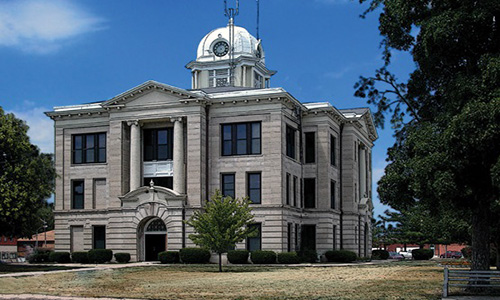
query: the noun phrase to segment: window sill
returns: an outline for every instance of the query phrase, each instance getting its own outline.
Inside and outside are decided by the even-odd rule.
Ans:
[[[77,164],[71,163],[70,167],[74,167],[87,166],[104,165],[106,165],[109,163],[105,162],[102,162],[104,163],[85,163]]]

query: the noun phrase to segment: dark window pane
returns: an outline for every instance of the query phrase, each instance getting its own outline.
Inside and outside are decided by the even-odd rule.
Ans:
[[[249,185],[251,189],[256,189],[260,188],[260,174],[256,173],[254,174],[249,174]]]
[[[315,133],[313,132],[308,132],[310,133],[305,133],[305,142],[306,146],[305,161],[307,163],[314,163],[315,161],[315,150],[316,146],[315,143]]]
[[[261,140],[259,139],[252,139],[251,155],[252,154],[260,154],[261,144]]]
[[[160,129],[146,129],[143,131],[144,137],[144,160],[148,161],[167,160],[172,159],[173,143],[172,138],[173,140],[172,128],[164,128]]]
[[[233,174],[223,174],[222,177],[222,192],[223,196],[229,196],[233,198],[235,198],[235,175]]]
[[[91,134],[73,135],[73,143],[72,147],[73,151],[73,156],[72,160],[74,164],[101,162],[106,162],[106,133],[102,133],[98,134]]]
[[[254,230],[247,239],[247,250],[250,251],[261,250],[261,225],[262,224],[258,223],[257,224],[253,224],[248,226],[250,228],[254,229]]]
[[[78,164],[83,162],[82,159],[82,150],[75,150],[74,154],[73,163]]]
[[[229,140],[229,142],[232,138],[232,136],[231,125],[223,125],[223,139],[225,140]]]
[[[335,203],[335,195],[336,197],[335,192],[336,194],[335,187],[335,181],[331,181],[330,192],[331,204],[331,208],[334,209],[336,208]]]
[[[247,194],[251,202],[257,204],[261,203],[261,174],[259,173],[249,173],[247,182],[248,186]]]
[[[297,182],[298,178],[295,176],[294,175],[293,182],[293,206],[297,206]]]
[[[163,145],[167,144],[167,130],[159,130],[157,131],[158,139],[158,143],[159,145]]]
[[[82,136],[78,135],[80,136],[74,136],[74,149],[82,149],[83,145],[82,144]]]
[[[168,149],[166,145],[158,145],[158,155],[157,160],[167,160],[168,156],[168,152],[167,154]]]
[[[105,148],[106,146],[106,135],[104,134],[99,134],[99,148]]]
[[[94,142],[95,136],[93,135],[87,135],[86,138],[86,147],[87,149],[92,148],[94,148]]]
[[[304,207],[307,208],[315,208],[315,199],[316,187],[315,178],[305,178],[304,181]]]
[[[316,250],[316,226],[314,225],[302,225],[301,234],[301,250]]]
[[[232,145],[231,141],[224,141],[223,144],[223,155],[231,155],[232,153],[232,148],[231,150]]]
[[[291,178],[290,174],[287,173],[286,176],[286,204],[289,205],[290,205],[290,176]]]
[[[245,123],[227,124],[221,125],[222,136],[221,141],[222,155],[237,155],[260,154],[261,150],[261,145],[260,130],[261,126],[260,122],[254,122],[250,123]]]
[[[286,152],[287,156],[291,157],[291,158],[295,159],[295,129],[289,126],[287,126],[286,129]]]
[[[85,159],[87,163],[91,163],[96,161],[94,159],[95,155],[95,150],[93,149],[89,149],[85,150]]]
[[[330,137],[330,159],[331,165],[336,165],[336,145],[336,139],[332,134]]]
[[[75,209],[84,209],[84,181],[82,180],[75,180],[73,181],[72,182],[72,208]]]
[[[242,139],[246,140],[247,134],[247,128],[246,124],[238,124],[237,127],[237,138],[238,140]]]
[[[93,226],[93,249],[105,249],[106,247],[105,238],[106,240],[106,233],[105,226]]]
[[[252,138],[260,138],[260,123],[252,123]]]
[[[237,144],[236,154],[240,155],[247,154],[247,141],[245,140],[239,140],[238,139]]]
[[[99,162],[105,162],[106,160],[106,149],[99,149]]]

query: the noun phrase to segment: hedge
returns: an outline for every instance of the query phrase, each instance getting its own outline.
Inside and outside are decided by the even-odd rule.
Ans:
[[[330,262],[340,262],[345,263],[352,262],[356,261],[357,256],[354,252],[346,250],[330,250],[325,253],[325,256],[329,263]]]
[[[412,256],[414,260],[427,260],[431,259],[434,255],[434,251],[431,249],[415,249],[413,250],[412,251]]]
[[[282,264],[296,264],[300,263],[300,259],[296,252],[282,252],[277,254],[277,258],[279,263]]]
[[[53,262],[62,263],[70,263],[71,261],[70,253],[68,252],[51,252],[49,255],[49,260]]]
[[[179,263],[180,260],[178,251],[166,251],[158,253],[158,260],[163,264]]]
[[[301,262],[312,263],[313,263],[317,262],[318,258],[317,252],[314,250],[303,250],[298,252],[298,255]]]
[[[179,251],[180,259],[183,263],[208,263],[210,259],[211,255],[209,251],[205,249],[199,248],[184,248]]]
[[[52,251],[48,249],[42,248],[37,248],[29,255],[27,259],[29,263],[36,263],[49,262],[50,260],[49,258],[50,254]]]
[[[128,263],[130,261],[131,257],[129,253],[115,253],[114,256],[117,262],[120,263]]]
[[[72,262],[76,263],[80,263],[85,264],[89,262],[88,256],[88,252],[86,251],[76,251],[78,252],[73,252],[71,255]]]
[[[105,263],[111,261],[113,257],[113,253],[112,250],[106,249],[93,249],[89,251],[88,252],[88,259],[90,263],[95,263],[100,264]]]
[[[244,264],[248,263],[249,253],[249,251],[245,250],[230,250],[229,252],[228,250],[227,257],[228,261],[233,264]]]
[[[372,259],[379,260],[387,260],[389,257],[389,252],[385,250],[373,250],[372,253]]]
[[[252,263],[257,264],[275,264],[276,262],[276,253],[273,251],[269,251],[258,250],[251,252],[251,259]]]

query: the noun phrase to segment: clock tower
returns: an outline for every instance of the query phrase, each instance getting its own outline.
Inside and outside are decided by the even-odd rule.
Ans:
[[[191,70],[192,76],[192,89],[201,89],[234,86],[235,87],[262,88],[266,88],[270,86],[270,79],[276,72],[266,68],[265,61],[265,53],[262,46],[262,42],[250,34],[245,28],[233,25],[233,19],[230,19],[229,24],[225,27],[218,28],[213,30],[203,37],[198,46],[196,59],[188,63],[185,67]]]

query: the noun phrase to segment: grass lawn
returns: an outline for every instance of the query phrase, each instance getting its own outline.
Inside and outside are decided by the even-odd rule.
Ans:
[[[382,265],[315,268],[311,267],[291,268],[267,267],[225,267],[225,272],[217,273],[217,265],[191,266],[161,266],[139,267],[58,274],[50,274],[33,277],[11,278],[0,278],[0,290],[4,293],[20,294],[25,293],[60,295],[139,298],[160,299],[364,299],[439,299],[442,291],[443,268],[437,266],[435,262],[412,262],[398,262]]]
[[[0,264],[0,274],[16,273],[25,272],[35,272],[44,271],[65,270],[78,268],[82,268],[80,267],[68,267],[58,266],[36,265],[18,265],[4,264]]]

